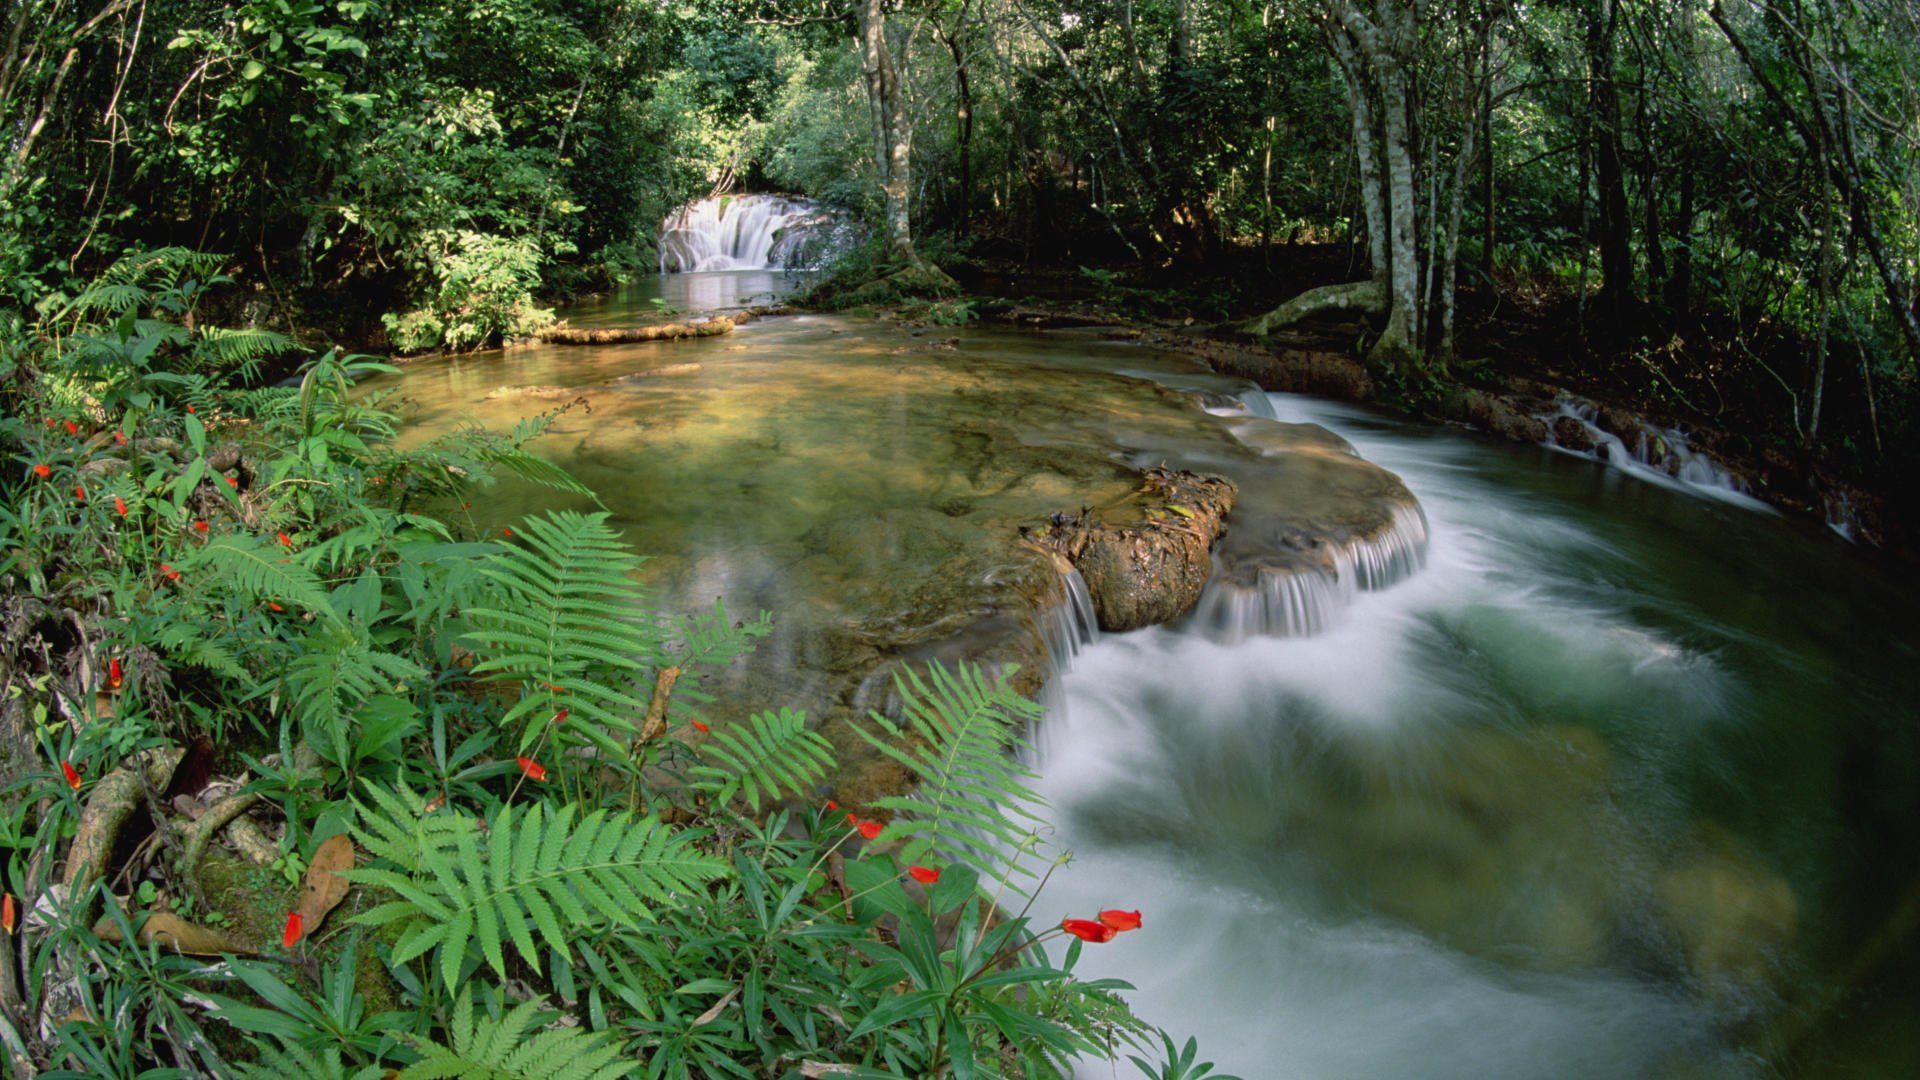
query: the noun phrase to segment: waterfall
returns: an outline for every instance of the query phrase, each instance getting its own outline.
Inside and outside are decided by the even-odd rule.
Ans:
[[[711,198],[690,203],[668,216],[661,224],[658,245],[661,273],[728,270],[815,268],[841,246],[848,225],[843,216],[808,200],[776,195],[742,195]]]
[[[1418,503],[1395,506],[1390,522],[1371,535],[1355,537],[1322,553],[1317,563],[1301,564],[1301,560],[1287,559],[1283,565],[1264,558],[1227,566],[1217,561],[1215,576],[1186,622],[1216,642],[1233,643],[1258,635],[1287,637],[1315,635],[1326,631],[1358,592],[1383,590],[1413,575],[1424,563],[1428,540],[1428,522]]]
[[[1685,432],[1677,428],[1664,428],[1641,419],[1633,423],[1628,439],[1607,429],[1601,422],[1597,405],[1568,396],[1558,399],[1555,411],[1538,417],[1547,424],[1546,446],[1582,457],[1597,457],[1617,469],[1650,482],[1683,489],[1753,509],[1772,510],[1750,494],[1748,483],[1689,445]]]

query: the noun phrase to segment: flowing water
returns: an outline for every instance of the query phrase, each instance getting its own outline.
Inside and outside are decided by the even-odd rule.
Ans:
[[[1083,649],[1051,690],[1053,709],[1040,734],[1042,789],[1074,862],[1047,887],[1046,915],[1142,908],[1146,927],[1088,951],[1087,971],[1135,981],[1138,1011],[1175,1031],[1197,1032],[1208,1057],[1245,1077],[1913,1076],[1920,1073],[1914,934],[1920,909],[1920,751],[1914,590],[1817,530],[1649,484],[1591,464],[1387,420],[1356,408],[1272,394],[1280,418],[1327,425],[1406,481],[1427,511],[1431,539],[1425,569],[1388,590],[1354,595],[1314,638],[1253,637],[1227,643],[1193,626],[1101,638]]]
[[[825,265],[852,240],[852,223],[845,215],[810,200],[777,195],[752,194],[715,197],[690,203],[668,216],[661,226],[658,241],[661,273],[811,268]]]
[[[715,708],[799,705],[830,719],[880,703],[888,660],[999,651],[1020,635],[1071,631],[1031,617],[1036,605],[1071,611],[1051,563],[1013,540],[1019,524],[1125,495],[1135,468],[1164,461],[1230,473],[1244,489],[1223,554],[1223,583],[1183,625],[1091,640],[1052,681],[1037,763],[1061,844],[1077,852],[1035,907],[1042,920],[1118,906],[1143,909],[1145,928],[1085,951],[1082,971],[1131,979],[1142,1016],[1201,1041],[1205,1055],[1244,1077],[1911,1076],[1920,1070],[1914,931],[1920,920],[1920,682],[1911,575],[1880,569],[1826,530],[1644,482],[1590,461],[1387,420],[1358,408],[1256,393],[1183,360],[1088,334],[1034,335],[809,316],[756,322],[716,339],[603,347],[542,348],[416,364],[400,379],[417,439],[470,420],[494,426],[581,397],[537,447],[600,491],[669,609],[774,610],[777,628]],[[1301,514],[1336,529],[1340,504],[1381,494],[1331,434],[1406,481],[1425,516],[1396,503],[1376,542],[1325,560],[1325,581],[1296,595],[1268,591],[1260,574],[1289,564],[1284,523]],[[742,303],[788,284],[772,274],[665,277],[676,307]],[[487,525],[563,500],[505,484],[482,504]],[[578,324],[631,322],[649,308],[642,293],[572,315]]]

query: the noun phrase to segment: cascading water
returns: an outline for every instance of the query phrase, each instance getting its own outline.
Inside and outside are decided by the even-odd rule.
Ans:
[[[885,706],[881,656],[1032,656],[1030,604],[1052,589],[1050,715],[1033,733],[1056,840],[1075,853],[1034,902],[1037,924],[1115,907],[1144,910],[1145,927],[1084,950],[1077,974],[1129,978],[1138,1012],[1246,1080],[1286,1077],[1920,1076],[1920,951],[1915,946],[1920,877],[1920,646],[1915,585],[1826,534],[1561,454],[1386,420],[1363,409],[1244,391],[1245,384],[1095,333],[1030,335],[960,327],[932,339],[891,323],[809,316],[754,322],[730,337],[660,349],[528,350],[412,366],[402,376],[422,440],[476,418],[504,431],[538,405],[495,393],[504,381],[586,394],[594,407],[559,419],[539,447],[607,497],[669,610],[778,611],[772,636],[713,683],[717,715],[745,715],[774,701],[820,716]],[[1115,504],[1138,486],[1137,469],[1165,463],[1230,475],[1240,489],[1209,604],[1267,584],[1235,575],[1250,566],[1297,590],[1251,612],[1125,634],[1095,635],[1085,585],[1005,548],[1020,526],[1073,506]],[[683,309],[694,285],[730,300],[784,273],[666,275],[655,285]],[[488,503],[491,525],[551,504],[551,491],[505,481]],[[577,315],[628,326],[643,296]],[[1194,414],[1193,395],[1243,406],[1220,418]]]
[[[662,221],[658,242],[661,273],[770,269],[812,269],[824,263],[842,244],[847,226],[843,216],[809,200],[777,195],[737,195],[711,198],[688,204]]]
[[[1870,595],[1774,521],[1654,487],[1593,485],[1590,470],[1530,451],[1382,421],[1362,410],[1273,394],[1277,417],[1332,426],[1408,483],[1432,520],[1429,543],[1395,542],[1428,551],[1418,574],[1404,556],[1358,561],[1335,598],[1273,600],[1307,637],[1220,631],[1219,617],[1085,642],[1055,681],[1035,763],[1060,845],[1075,855],[1042,892],[1036,922],[1114,907],[1145,911],[1145,927],[1082,954],[1082,973],[1132,981],[1136,1011],[1172,1032],[1198,1035],[1204,1056],[1243,1078],[1772,1076],[1783,1046],[1807,1037],[1807,1003],[1838,1001],[1872,968],[1852,950],[1911,883],[1868,888],[1885,849],[1912,850],[1914,823],[1863,811],[1847,791],[1884,784],[1881,755],[1910,753],[1913,636]],[[1755,606],[1754,596],[1790,593],[1838,618],[1871,622],[1870,647],[1832,642],[1790,601]],[[1912,1018],[1899,989],[1866,1007],[1874,1022],[1898,1028]],[[1857,1075],[1904,1075],[1912,1057],[1893,1056]],[[1232,582],[1215,583],[1202,605],[1231,606]],[[1240,627],[1274,617],[1229,616]]]
[[[1596,405],[1569,397],[1561,397],[1554,412],[1539,417],[1547,424],[1547,447],[1582,456],[1598,456],[1615,468],[1654,483],[1678,486],[1751,509],[1772,512],[1772,508],[1750,495],[1747,483],[1689,445],[1685,432],[1639,421],[1631,445],[1619,435],[1606,429],[1600,422]]]

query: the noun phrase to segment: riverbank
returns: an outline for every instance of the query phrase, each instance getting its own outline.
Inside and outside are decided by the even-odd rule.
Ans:
[[[1550,446],[1568,453],[1739,492],[1794,517],[1816,519],[1846,538],[1910,562],[1920,555],[1920,541],[1897,468],[1871,478],[1765,431],[1714,420],[1666,395],[1627,393],[1619,368],[1637,363],[1629,354],[1594,360],[1565,353],[1551,359],[1550,311],[1482,317],[1463,350],[1469,355],[1429,386],[1413,387],[1381,382],[1359,359],[1367,328],[1361,322],[1317,317],[1257,339],[1239,328],[1241,296],[1205,302],[1193,291],[1117,287],[1112,273],[997,267],[963,277],[975,292],[969,309],[983,320],[1040,331],[1098,327],[1117,337],[1196,357],[1222,373],[1248,378],[1266,389],[1374,404],[1434,422],[1464,424],[1499,439]]]

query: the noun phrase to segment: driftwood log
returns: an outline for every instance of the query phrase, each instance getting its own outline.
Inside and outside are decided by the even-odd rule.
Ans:
[[[714,336],[730,332],[735,328],[736,320],[726,316],[716,316],[700,322],[670,323],[633,327],[589,328],[557,327],[542,332],[539,340],[553,344],[584,345],[629,343]]]

